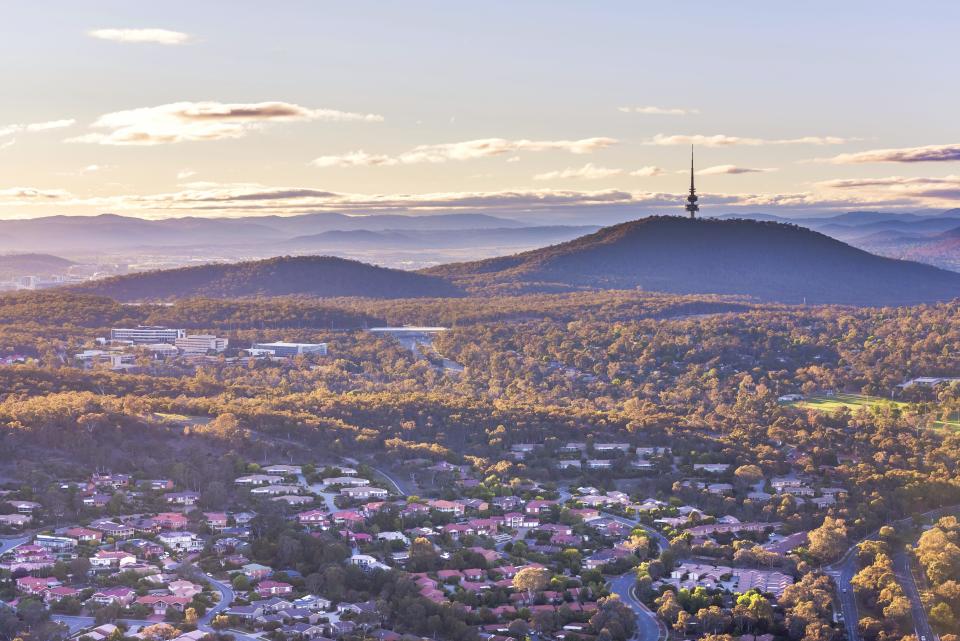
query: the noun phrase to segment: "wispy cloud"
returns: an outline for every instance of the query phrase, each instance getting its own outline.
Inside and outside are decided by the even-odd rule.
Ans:
[[[358,150],[339,155],[331,155],[319,157],[312,161],[313,165],[321,168],[332,167],[365,167],[388,166],[400,164],[400,159],[382,154],[371,154],[362,150]]]
[[[619,190],[580,191],[547,189],[533,190],[512,190],[489,192],[444,192],[420,194],[365,194],[333,192],[320,189],[297,187],[270,187],[254,184],[221,185],[205,184],[178,192],[146,195],[125,195],[103,198],[79,199],[73,204],[142,213],[157,211],[169,215],[177,210],[202,215],[241,215],[254,212],[291,214],[309,211],[347,211],[355,213],[453,211],[475,211],[519,208],[538,209],[598,204],[617,204],[633,202],[636,195]],[[659,203],[669,199],[650,196]]]
[[[13,201],[41,201],[59,200],[71,197],[70,193],[66,191],[58,189],[43,189],[27,187],[11,187],[13,188],[0,189],[0,200]]]
[[[561,151],[577,154],[588,154],[618,143],[614,138],[595,137],[578,140],[529,140],[525,139],[513,140],[498,138],[481,139],[452,143],[421,145],[395,156],[368,153],[362,150],[352,151],[344,154],[320,156],[311,163],[318,167],[352,167],[391,166],[405,164],[440,163],[499,156],[509,153],[522,152]]]
[[[583,167],[552,171],[534,175],[534,180],[545,181],[560,179],[579,179],[594,180],[617,176],[643,176],[648,177],[661,175],[665,172],[660,167],[649,166],[633,171],[616,168],[608,168],[597,166],[592,163],[587,163]]]
[[[851,140],[846,138],[827,136],[808,136],[796,138],[778,139],[769,139],[750,137],[731,136],[722,134],[710,135],[672,135],[658,134],[647,140],[643,144],[664,146],[675,145],[692,145],[708,147],[736,146],[789,145],[832,145],[843,144]]]
[[[75,124],[75,119],[63,119],[59,120],[49,121],[35,123],[21,124],[0,125],[0,137],[6,136],[22,132],[38,132],[69,127]]]
[[[305,121],[352,122],[381,122],[383,116],[326,109],[314,109],[284,102],[238,103],[196,102],[179,102],[165,105],[114,112],[100,116],[91,126],[96,129],[107,130],[106,133],[96,132],[69,139],[68,142],[94,143],[108,145],[139,145],[144,146],[193,141],[205,141],[240,138],[269,123]]]
[[[622,106],[617,109],[624,113],[633,113],[647,115],[665,115],[682,116],[700,114],[699,109],[689,108],[669,108],[654,106]]]
[[[186,33],[164,29],[154,28],[105,28],[89,31],[88,35],[94,38],[123,43],[146,43],[168,45],[179,45],[190,41],[190,36]]]
[[[823,160],[836,164],[885,163],[891,162],[898,163],[939,162],[960,161],[960,143],[952,144],[920,146],[916,147],[881,149],[842,154]]]
[[[43,131],[69,127],[75,124],[76,120],[74,119],[61,119],[59,120],[49,121],[29,124],[25,126],[25,130],[32,132]]]
[[[765,173],[777,171],[777,168],[756,168],[744,167],[728,164],[709,167],[696,172],[699,175],[732,175],[752,173]]]
[[[557,170],[538,174],[534,176],[534,180],[545,181],[560,179],[582,179],[593,180],[622,175],[623,169],[608,168],[597,166],[592,163],[587,163],[583,167],[577,168],[569,168],[562,170]]]
[[[196,171],[189,169],[184,169],[177,172],[176,176],[178,180],[185,180],[196,175]]]
[[[818,182],[817,186],[824,189],[868,194],[877,199],[887,198],[910,199],[921,204],[927,204],[928,200],[941,201],[960,200],[960,175],[949,175],[942,177],[913,177],[893,176],[877,178],[834,179]]]
[[[666,173],[662,168],[655,166],[646,166],[639,169],[628,172],[628,175],[639,177],[651,177],[663,175]]]
[[[440,211],[509,212],[518,215],[528,211],[559,212],[573,208],[577,210],[622,210],[636,216],[650,213],[681,212],[683,194],[615,189],[591,190],[553,189],[533,189],[389,194],[336,192],[308,187],[272,187],[254,183],[228,184],[199,182],[186,184],[180,191],[151,194],[117,194],[109,196],[77,197],[61,190],[22,188],[0,189],[0,207],[18,215],[28,211],[44,211],[93,213],[112,211],[153,218],[183,215],[208,216],[241,216],[253,214],[293,214],[324,211],[348,212],[354,215],[378,213],[427,213]],[[815,190],[792,193],[703,193],[701,202],[708,207],[723,206],[726,211],[753,211],[776,207],[799,212],[874,207],[909,210],[918,207],[948,205],[960,199],[960,178],[951,177],[942,179],[928,179],[929,184],[915,186],[911,192],[890,191],[878,193],[856,187],[833,189],[819,184]]]

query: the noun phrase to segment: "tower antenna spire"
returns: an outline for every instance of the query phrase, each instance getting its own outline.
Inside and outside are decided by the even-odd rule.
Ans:
[[[695,218],[696,214],[699,210],[698,202],[698,196],[696,195],[694,177],[694,149],[692,144],[691,147],[691,157],[690,180],[690,189],[685,208],[691,219]]]

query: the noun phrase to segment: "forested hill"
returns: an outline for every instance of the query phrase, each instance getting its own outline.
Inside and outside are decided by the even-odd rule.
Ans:
[[[438,277],[379,267],[356,261],[326,256],[284,257],[231,264],[216,264],[139,273],[90,282],[72,288],[76,291],[107,296],[121,301],[166,300],[200,296],[210,298],[301,295],[328,297],[354,296],[376,298],[408,298],[461,295],[459,288]]]
[[[925,265],[876,256],[819,233],[790,224],[744,220],[691,219],[670,216],[648,218],[612,226],[568,242],[515,255],[473,262],[437,266],[422,273],[444,277],[471,290],[538,291],[586,288],[632,288],[675,293],[710,293],[747,295],[770,301],[871,305],[913,304],[960,297],[960,274]]]
[[[44,275],[61,273],[68,269],[74,262],[60,257],[48,254],[28,253],[30,254],[12,254],[0,255],[0,278],[8,279],[26,275]]]

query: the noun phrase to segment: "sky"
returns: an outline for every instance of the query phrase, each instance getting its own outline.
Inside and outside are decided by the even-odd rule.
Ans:
[[[932,211],[960,207],[960,86],[954,81],[960,53],[960,2],[671,2],[552,0],[463,2],[285,1],[51,1],[42,3],[4,2],[4,37],[0,42],[5,90],[0,107],[0,218],[111,213],[156,218],[171,216],[238,216],[335,211],[353,214],[473,212],[599,223],[612,212],[679,212],[688,182],[690,144],[695,145],[702,213],[757,211],[800,216],[830,210]]]

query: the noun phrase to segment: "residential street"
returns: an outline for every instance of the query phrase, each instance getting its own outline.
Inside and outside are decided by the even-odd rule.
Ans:
[[[0,556],[9,550],[28,542],[31,540],[31,536],[22,536],[15,538],[0,538]]]
[[[622,602],[629,606],[636,613],[637,627],[635,638],[639,641],[656,641],[667,638],[667,631],[665,626],[650,609],[635,597],[634,587],[636,579],[634,572],[628,572],[610,581],[611,591],[619,596]]]

